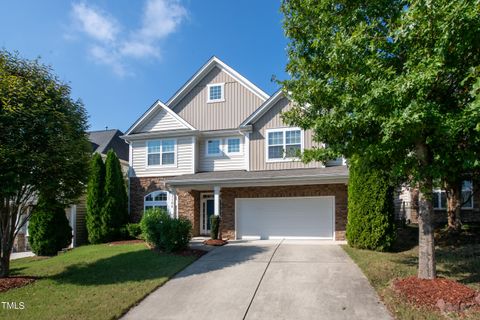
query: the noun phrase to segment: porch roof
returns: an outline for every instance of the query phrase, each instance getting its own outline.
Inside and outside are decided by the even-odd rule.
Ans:
[[[347,183],[349,171],[347,166],[334,166],[330,167],[305,169],[275,170],[261,171],[248,171],[240,170],[226,171],[204,172],[193,174],[178,176],[167,180],[165,184],[175,187],[187,186],[214,185],[224,186],[247,185],[267,185],[288,184]]]

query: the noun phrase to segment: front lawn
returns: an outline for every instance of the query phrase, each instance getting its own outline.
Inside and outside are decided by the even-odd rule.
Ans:
[[[41,278],[32,284],[19,288],[0,293],[0,301],[5,302],[24,302],[25,310],[5,310],[0,304],[0,319],[108,319],[117,318],[145,296],[195,260],[195,256],[181,256],[162,254],[150,250],[142,243],[112,246],[104,244],[79,247],[67,253],[51,258],[28,258],[12,261],[12,275],[34,276]]]
[[[440,313],[425,309],[416,308],[402,300],[395,294],[390,285],[392,280],[396,278],[402,278],[417,274],[418,250],[417,244],[418,238],[418,229],[414,227],[407,227],[399,236],[398,243],[394,252],[386,253],[355,249],[345,245],[343,248],[362,270],[389,309],[397,319],[446,319]],[[436,247],[437,269],[438,276],[455,280],[476,290],[480,290],[480,242],[474,239],[455,245],[444,243]],[[468,311],[465,315],[465,319],[480,319],[480,311]],[[459,315],[449,315],[454,318]]]

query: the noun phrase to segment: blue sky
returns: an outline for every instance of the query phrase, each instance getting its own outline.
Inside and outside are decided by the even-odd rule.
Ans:
[[[273,93],[279,86],[271,80],[273,74],[280,79],[285,79],[286,49],[287,41],[283,35],[281,14],[279,10],[280,0],[244,0],[238,1],[216,0],[140,0],[136,1],[126,0],[70,1],[56,0],[43,1],[0,0],[0,47],[12,51],[16,50],[24,57],[29,59],[40,57],[42,62],[51,66],[60,79],[71,84],[73,98],[82,100],[89,114],[90,129],[118,128],[124,131],[157,99],[165,101],[175,93],[202,64],[214,54],[269,94]]]

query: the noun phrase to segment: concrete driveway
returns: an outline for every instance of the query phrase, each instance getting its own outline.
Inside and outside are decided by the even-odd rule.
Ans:
[[[390,315],[360,270],[339,246],[319,241],[261,241],[236,242],[214,249],[195,262],[149,296],[125,315],[124,319],[250,319],[390,319]]]

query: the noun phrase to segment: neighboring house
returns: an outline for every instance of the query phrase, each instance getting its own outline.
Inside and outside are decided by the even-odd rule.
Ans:
[[[418,203],[419,189],[403,186],[397,190],[395,199],[396,219],[414,223],[418,223]],[[463,223],[480,222],[480,193],[478,189],[479,183],[476,181],[467,180],[463,182],[462,189],[463,205],[461,211],[460,218]],[[434,219],[435,225],[441,225],[447,223],[447,200],[445,190],[434,188],[433,199]]]
[[[92,131],[88,133],[88,138],[91,143],[93,153],[99,153],[104,160],[107,153],[111,148],[115,151],[120,160],[121,166],[126,178],[128,173],[128,146],[123,139],[119,138],[124,134],[115,128],[110,130]],[[87,242],[87,235],[85,222],[86,206],[86,198],[85,195],[79,199],[78,203],[67,208],[66,209],[66,214],[73,232],[72,246],[76,246],[84,244]],[[30,248],[28,241],[28,222],[19,232],[15,240],[13,248],[14,252],[28,251]]]
[[[291,102],[279,91],[270,96],[216,57],[212,58],[199,70],[165,104],[157,101],[133,124],[123,137],[129,145],[130,213],[133,221],[139,221],[147,208],[164,207],[173,217],[184,216],[192,222],[194,235],[208,235],[210,230],[210,216],[221,215],[221,231],[224,238],[234,239],[283,238],[306,239],[344,239],[347,219],[347,195],[348,169],[342,158],[325,164],[317,163],[304,164],[296,158],[297,152],[319,145],[314,142],[312,132],[285,125],[281,119],[281,113],[291,108]]]

